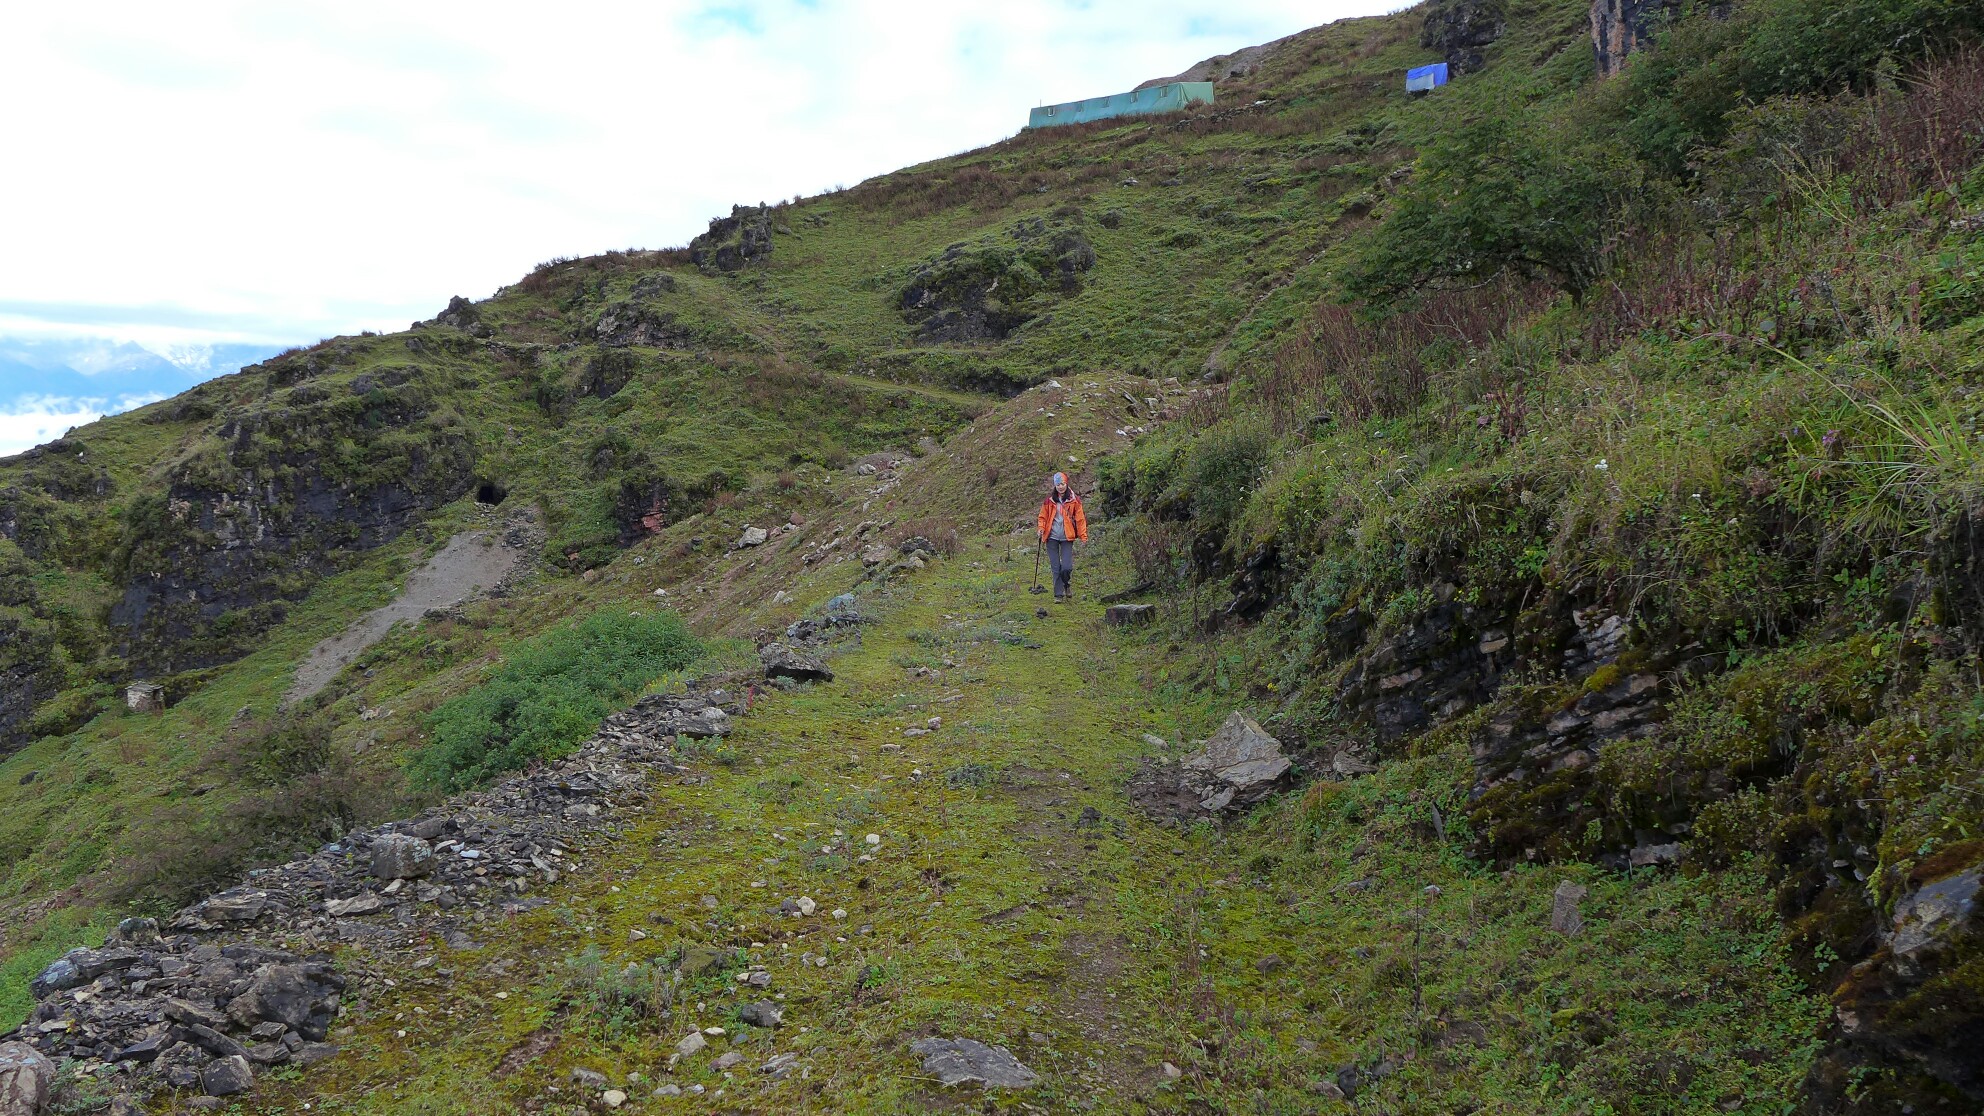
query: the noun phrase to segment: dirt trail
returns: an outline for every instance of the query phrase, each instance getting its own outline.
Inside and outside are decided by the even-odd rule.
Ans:
[[[1177,1111],[1163,1065],[1183,1059],[1169,937],[1177,887],[1204,882],[1182,832],[1153,826],[1132,812],[1115,788],[1153,731],[1176,735],[1176,710],[1154,701],[1122,644],[1089,608],[1037,613],[1022,564],[1002,562],[1004,539],[982,538],[866,597],[870,620],[834,645],[831,683],[761,692],[728,738],[685,746],[686,773],[652,783],[650,799],[588,877],[547,886],[545,908],[468,928],[481,948],[472,957],[443,943],[421,948],[424,972],[401,965],[341,1016],[343,1055],[264,1100],[266,1113],[333,1096],[350,1113],[399,1112],[415,1096],[428,1112],[567,1111],[618,1092],[630,1110],[873,1113]],[[939,1085],[913,1044],[934,1036],[1002,1047],[1041,1079],[1033,1089],[993,1092]],[[660,1002],[622,999],[627,975],[667,980]],[[818,601],[845,588],[847,574],[816,570],[801,590]],[[770,1027],[747,1022],[746,1004],[776,1004],[783,1020]],[[1128,571],[1091,569],[1093,584],[1118,583]],[[705,1036],[693,1053],[681,1053],[690,1030]]]
[[[342,632],[315,645],[299,664],[294,681],[283,703],[292,704],[318,692],[351,660],[386,634],[396,622],[417,620],[430,609],[445,608],[489,590],[504,581],[533,548],[538,529],[534,508],[512,511],[499,527],[461,532],[406,578],[402,592],[394,600],[356,620]]]

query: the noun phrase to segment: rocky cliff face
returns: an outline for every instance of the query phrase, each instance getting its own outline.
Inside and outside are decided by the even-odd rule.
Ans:
[[[1479,70],[1485,63],[1485,50],[1502,36],[1506,28],[1506,18],[1501,0],[1437,0],[1428,7],[1420,42],[1423,46],[1440,52],[1455,76]]]
[[[1682,6],[1679,0],[1593,0],[1590,17],[1597,69],[1600,77],[1611,77],[1620,72],[1628,55],[1638,48],[1651,35],[1661,19],[1678,14]]]
[[[1686,631],[1648,630],[1605,601],[1579,602],[1546,593],[1525,605],[1441,583],[1421,614],[1382,630],[1354,610],[1335,620],[1329,637],[1346,662],[1335,701],[1342,714],[1399,750],[1412,738],[1481,709],[1468,734],[1475,774],[1468,810],[1477,857],[1494,864],[1594,861],[1615,870],[1711,869],[1754,856],[1775,889],[1777,907],[1816,987],[1829,992],[1837,1010],[1826,1053],[1814,1064],[1809,1096],[1842,1103],[1870,1073],[1916,1075],[1934,1095],[1984,1099],[1984,996],[1984,920],[1977,897],[1984,840],[1926,841],[1934,854],[1902,872],[1884,864],[1877,850],[1905,820],[1890,814],[1884,787],[1938,783],[1965,760],[1970,706],[1948,695],[1947,674],[1971,669],[1951,634],[1932,632],[1894,649],[1867,637],[1818,644],[1736,666],[1709,654]]]
[[[155,491],[113,508],[111,480],[79,444],[59,441],[21,455],[27,466],[0,495],[0,621],[11,634],[0,642],[0,752],[24,742],[36,707],[92,671],[111,681],[203,668],[239,657],[323,576],[396,538],[424,515],[473,488],[475,451],[468,436],[436,414],[430,367],[409,364],[381,369],[330,388],[322,381],[347,355],[333,347],[272,360],[247,372],[268,384],[263,398],[190,439],[183,457],[159,474]],[[111,596],[93,607],[35,574],[53,565],[98,572]],[[407,348],[451,355],[451,344],[473,344],[460,323],[477,324],[457,306],[454,329],[424,331],[408,338]],[[210,418],[202,388],[150,419]],[[36,731],[61,731],[64,710],[44,710]],[[88,716],[84,702],[66,716]]]
[[[0,617],[0,644],[7,647],[6,658],[12,661],[0,668],[0,755],[6,754],[22,743],[29,719],[34,709],[54,688],[48,667],[53,655],[53,641],[44,635],[25,630],[19,620]]]
[[[707,231],[690,242],[689,249],[692,261],[705,272],[735,272],[769,257],[773,249],[773,227],[770,208],[763,206],[733,206],[730,216],[713,219]]]
[[[74,536],[99,530],[106,517],[102,506],[115,489],[109,477],[91,461],[82,445],[59,439],[11,459],[29,464],[15,483],[0,489],[0,756],[24,743],[33,709],[68,684],[69,665],[89,662],[101,649],[88,619],[58,592],[52,600],[48,584],[37,576],[37,564],[88,565],[90,544],[76,544]]]
[[[465,494],[474,484],[474,451],[466,436],[431,423],[433,403],[420,368],[407,366],[328,390],[307,382],[272,399],[268,405],[231,418],[216,430],[217,446],[170,471],[164,496],[137,503],[125,529],[122,594],[109,614],[124,656],[135,671],[155,674],[200,667],[237,658],[249,640],[282,620],[284,602],[298,599],[320,578],[361,553],[391,542],[422,515]],[[352,449],[339,448],[359,430],[371,435]]]
[[[265,483],[252,476],[242,488],[220,489],[176,484],[132,553],[125,589],[110,614],[127,660],[138,673],[169,673],[231,660],[240,653],[241,643],[282,621],[285,602],[301,598],[316,580],[340,567],[349,557],[391,542],[422,515],[465,494],[474,484],[471,458],[462,444],[406,451],[404,479],[351,487],[329,476],[315,455],[303,455],[290,466],[287,477]]]

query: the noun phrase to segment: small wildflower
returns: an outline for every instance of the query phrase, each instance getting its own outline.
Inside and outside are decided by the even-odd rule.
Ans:
[[[1601,458],[1595,463],[1594,467],[1597,471],[1604,472],[1610,468],[1608,462],[1605,458]]]

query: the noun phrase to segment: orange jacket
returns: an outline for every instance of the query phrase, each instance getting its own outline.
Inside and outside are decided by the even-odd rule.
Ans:
[[[1085,513],[1079,497],[1070,492],[1069,497],[1062,506],[1066,513],[1067,528],[1066,533],[1070,540],[1087,542],[1087,533]],[[1043,502],[1038,518],[1038,534],[1043,541],[1050,537],[1056,504],[1050,494]]]

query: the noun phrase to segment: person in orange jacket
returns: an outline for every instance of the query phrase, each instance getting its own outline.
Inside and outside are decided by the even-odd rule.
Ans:
[[[1057,472],[1052,476],[1050,493],[1043,502],[1038,519],[1039,537],[1048,554],[1053,577],[1053,590],[1056,601],[1062,604],[1072,599],[1071,579],[1073,571],[1075,546],[1088,538],[1085,514],[1081,501],[1073,492],[1065,473]]]

